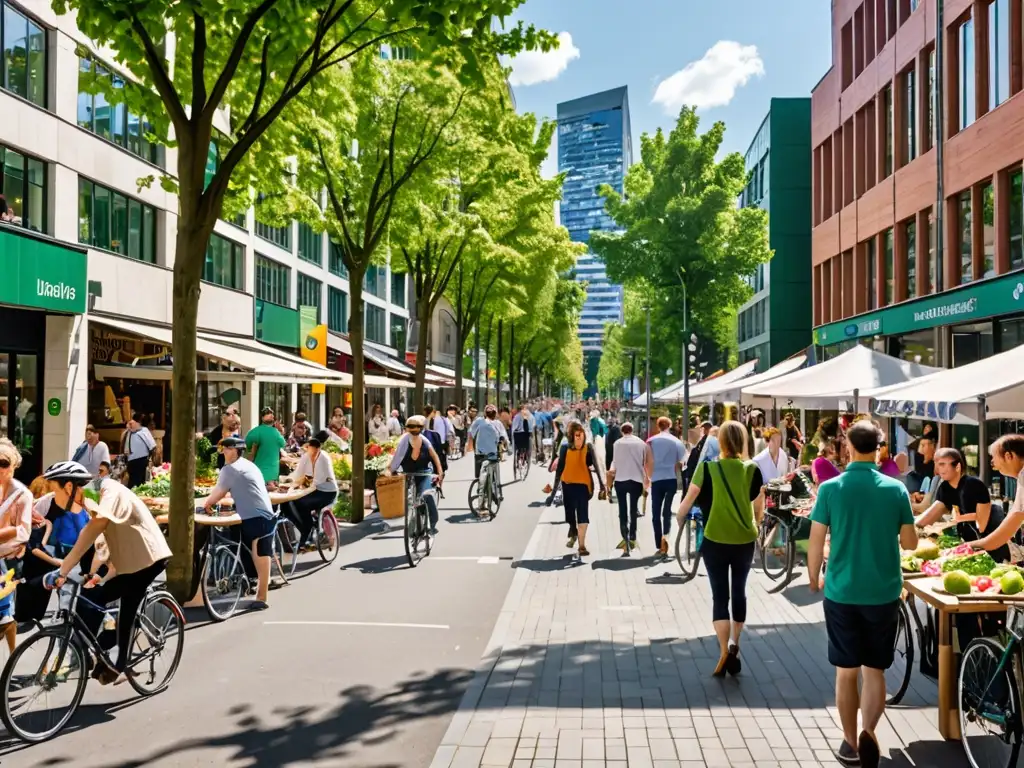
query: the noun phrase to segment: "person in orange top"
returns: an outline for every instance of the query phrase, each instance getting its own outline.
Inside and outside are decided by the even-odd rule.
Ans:
[[[585,430],[580,422],[573,422],[568,426],[567,443],[561,447],[556,471],[555,488],[561,483],[566,520],[570,528],[567,548],[573,548],[578,539],[579,544],[578,551],[580,556],[585,556],[590,554],[586,547],[586,533],[589,522],[589,500],[593,493],[593,482],[592,471],[596,474],[602,493],[604,488],[591,445],[587,443]]]

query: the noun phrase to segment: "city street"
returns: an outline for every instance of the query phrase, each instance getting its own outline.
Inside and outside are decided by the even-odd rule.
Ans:
[[[28,748],[8,747],[0,762],[15,766],[326,766],[463,768],[482,765],[521,768],[671,768],[834,765],[831,750],[839,740],[819,599],[808,592],[805,579],[779,595],[768,594],[761,574],[751,577],[749,629],[743,647],[744,673],[738,680],[711,679],[710,593],[704,576],[684,586],[673,579],[674,565],[649,567],[650,517],[640,519],[640,557],[619,558],[616,520],[605,502],[592,501],[591,557],[578,564],[566,548],[561,509],[537,507],[548,475],[535,465],[527,483],[508,486],[506,502],[494,523],[469,522],[464,500],[471,463],[467,458],[452,467],[435,553],[414,571],[406,566],[399,533],[367,537],[344,547],[335,565],[297,580],[274,595],[270,612],[237,617],[221,625],[190,624],[183,663],[169,691],[150,700],[137,700],[129,690],[90,685],[75,725],[52,742]],[[942,744],[935,728],[936,687],[916,673],[905,706],[889,711],[880,734],[887,766],[965,766],[959,743]]]

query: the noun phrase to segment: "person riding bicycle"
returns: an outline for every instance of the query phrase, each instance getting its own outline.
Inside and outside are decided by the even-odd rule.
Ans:
[[[470,431],[474,444],[475,477],[479,480],[482,466],[489,457],[497,458],[499,446],[508,443],[504,426],[497,418],[498,412],[496,406],[488,404],[485,408],[485,415],[475,421],[471,427]],[[497,485],[495,491],[499,499],[503,498],[500,479],[500,466],[495,466]]]
[[[53,464],[43,473],[56,502],[69,512],[77,502],[86,509],[91,518],[79,535],[74,547],[63,559],[60,568],[45,575],[42,582],[48,589],[59,588],[93,545],[107,550],[109,568],[102,566],[96,571],[107,570],[105,574],[95,573],[84,586],[89,588],[88,597],[79,600],[77,609],[79,616],[95,637],[103,621],[105,607],[116,600],[121,600],[116,625],[117,660],[111,667],[105,659],[99,658],[91,676],[104,685],[116,681],[128,664],[132,632],[139,608],[150,586],[165,569],[171,556],[171,551],[152,514],[133,491],[109,478],[93,478],[88,469],[76,462],[67,461]],[[104,632],[98,639],[105,651],[114,645]],[[97,581],[107,575],[102,584]],[[109,570],[116,574],[109,578]],[[97,540],[102,536],[102,546]]]
[[[515,447],[515,457],[517,461],[520,456],[525,456],[529,462],[530,439],[533,432],[535,420],[528,408],[526,403],[522,403],[518,411],[513,418],[511,426],[513,440]]]
[[[209,510],[229,494],[233,501],[236,514],[241,518],[240,533],[241,539],[251,553],[257,579],[257,592],[253,610],[267,609],[273,546],[272,534],[275,528],[275,513],[267,491],[263,473],[257,465],[243,456],[246,449],[245,439],[237,437],[226,437],[219,442],[218,447],[225,460],[224,468],[220,470],[217,485],[203,502],[203,508]],[[246,567],[246,575],[252,576],[251,571]]]
[[[390,464],[384,473],[387,477],[400,468],[406,474],[416,473],[414,480],[428,508],[431,535],[437,535],[438,511],[434,488],[434,477],[426,474],[432,466],[436,472],[436,484],[439,488],[443,481],[444,475],[440,457],[431,442],[425,439],[423,434],[426,421],[425,417],[416,415],[410,417],[406,423],[406,434],[400,439]]]
[[[317,516],[322,509],[333,506],[337,498],[338,486],[330,454],[326,453],[322,450],[322,444],[330,438],[322,430],[309,440],[304,447],[304,452],[291,476],[296,488],[313,484],[315,491],[286,505],[286,512],[296,524],[300,533],[299,548],[306,546],[316,522]]]

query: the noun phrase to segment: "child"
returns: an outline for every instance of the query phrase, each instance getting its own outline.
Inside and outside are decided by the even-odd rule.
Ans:
[[[54,525],[42,515],[50,504],[47,497],[41,502],[37,502],[33,510],[33,526],[23,563],[22,575],[23,581],[17,587],[14,618],[17,623],[38,622],[43,619],[49,602],[50,592],[40,584],[29,583],[61,565],[61,560],[52,556],[53,547],[49,543]]]

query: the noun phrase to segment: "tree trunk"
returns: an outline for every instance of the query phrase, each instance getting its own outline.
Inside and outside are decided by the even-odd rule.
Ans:
[[[480,332],[479,319],[478,317],[474,330],[474,353],[473,368],[475,376],[474,399],[478,408],[480,405],[480,376],[481,374],[479,360],[480,362]]]
[[[503,321],[499,318],[497,330],[496,371],[495,381],[496,391],[496,403],[500,411],[501,405],[501,382],[503,338]]]
[[[364,401],[364,321],[365,307],[362,295],[362,289],[365,270],[361,273],[356,269],[349,269],[351,310],[349,325],[349,339],[352,351],[353,366],[352,455],[351,504],[352,515],[351,522],[357,523],[364,519],[365,492],[366,407]],[[365,263],[361,258],[352,262]]]
[[[457,301],[456,335],[455,386],[455,402],[460,408],[465,406],[464,396],[463,377],[463,361],[465,341],[463,329],[463,325],[464,321],[463,317],[461,291]]]
[[[485,361],[484,382],[484,401],[489,400],[489,374],[491,358],[491,348],[493,324],[493,314],[489,318],[485,347],[486,351]],[[478,408],[483,412],[483,404],[478,402]]]
[[[428,299],[417,300],[417,313],[419,317],[418,345],[415,370],[413,402],[410,407],[409,415],[421,413],[425,402],[424,397],[426,368],[427,362],[427,348],[430,329],[430,322],[432,310]]]
[[[516,392],[515,387],[516,383],[515,378],[515,355],[514,351],[515,347],[515,323],[510,323],[510,336],[508,353],[509,355],[509,403],[510,410],[515,410],[515,406]]]

